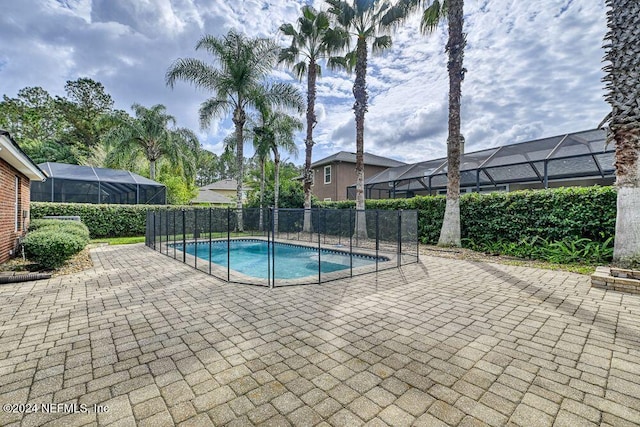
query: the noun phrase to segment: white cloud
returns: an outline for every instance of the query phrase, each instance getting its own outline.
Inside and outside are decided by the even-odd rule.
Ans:
[[[289,43],[277,30],[282,23],[295,21],[304,0],[249,0],[240,2],[195,0],[23,0],[6,5],[0,18],[0,79],[4,93],[13,97],[22,86],[41,86],[54,95],[62,95],[65,81],[87,76],[102,82],[115,99],[117,108],[127,109],[135,102],[145,105],[164,104],[180,125],[198,130],[206,146],[220,149],[220,142],[233,127],[228,119],[215,124],[200,132],[197,110],[209,94],[180,82],[172,91],[165,86],[164,75],[170,63],[181,56],[208,59],[206,53],[193,51],[196,41],[204,34],[224,35],[231,27],[253,36],[275,36],[283,46]],[[606,29],[604,0],[532,0],[524,3],[510,0],[472,0],[465,3],[465,29],[468,41],[464,64],[468,70],[462,89],[462,129],[470,150],[595,127],[608,110],[602,90],[602,39]],[[394,46],[382,55],[370,57],[368,73],[369,107],[365,123],[365,150],[411,162],[444,155],[447,129],[448,78],[446,68],[446,25],[442,25],[428,37],[419,33],[417,15],[393,35]],[[318,86],[315,160],[330,154],[335,149],[356,150],[352,92],[353,76],[324,69]],[[273,77],[293,82],[304,90],[305,82],[297,83],[284,69],[275,70]],[[323,1],[315,0],[315,7],[323,7]],[[302,134],[298,139],[302,150]]]

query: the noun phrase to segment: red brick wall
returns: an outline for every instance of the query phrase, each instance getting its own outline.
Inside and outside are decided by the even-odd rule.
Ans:
[[[18,237],[24,234],[27,226],[28,214],[26,219],[23,219],[22,211],[29,211],[30,193],[30,182],[28,178],[16,170],[2,159],[0,159],[0,263],[7,261],[10,257],[10,251],[14,250],[16,241]],[[18,176],[20,180],[19,211],[19,219],[20,223],[18,232],[15,231],[15,177]]]

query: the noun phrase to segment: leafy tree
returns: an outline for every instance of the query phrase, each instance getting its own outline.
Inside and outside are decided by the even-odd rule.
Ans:
[[[280,169],[279,208],[302,208],[304,204],[304,195],[302,182],[299,180],[302,170],[292,163],[288,162],[282,162]],[[273,206],[275,201],[275,165],[273,161],[267,161],[265,164],[265,184],[264,191],[260,189],[260,169],[251,170],[248,175],[250,184],[252,188],[248,195],[247,207],[260,207],[261,192],[264,206]]]
[[[368,108],[368,95],[366,85],[367,62],[369,45],[374,53],[390,48],[392,41],[389,31],[404,20],[415,5],[416,1],[402,0],[394,4],[387,0],[371,0],[367,1],[357,0],[326,0],[330,7],[328,11],[334,18],[347,35],[356,37],[356,49],[349,52],[340,60],[332,60],[329,64],[334,67],[341,66],[350,71],[355,69],[355,79],[353,87],[355,102],[353,107],[355,115],[356,127],[356,208],[359,212],[356,217],[356,236],[366,238],[364,178],[364,164],[363,160],[364,146],[364,126],[365,114]],[[346,45],[350,40],[344,39]]]
[[[609,63],[605,68],[606,100],[613,108],[607,119],[609,126],[609,141],[614,141],[616,148],[615,160],[617,195],[617,212],[613,260],[615,264],[625,267],[638,267],[640,263],[640,228],[639,224],[640,200],[640,110],[638,103],[640,99],[640,87],[638,80],[640,69],[640,2],[633,0],[606,0],[608,9],[607,18],[609,30],[605,37],[606,59]]]
[[[207,127],[214,117],[224,117],[231,113],[235,129],[235,140],[237,168],[237,200],[238,230],[243,231],[242,210],[242,183],[244,179],[244,129],[247,118],[247,110],[255,106],[256,96],[268,75],[272,71],[277,59],[278,48],[272,40],[261,38],[250,39],[232,30],[227,35],[220,37],[206,35],[199,40],[196,46],[196,50],[204,49],[214,57],[215,66],[195,58],[178,59],[170,66],[166,74],[166,83],[172,88],[177,80],[184,80],[214,93],[213,97],[202,103],[200,110],[200,121],[203,128]],[[294,86],[281,83],[272,85],[267,98],[272,105],[291,105],[296,93]]]
[[[323,11],[318,12],[311,5],[304,5],[302,9],[302,15],[298,18],[296,27],[291,24],[283,24],[280,28],[281,32],[287,36],[291,37],[291,45],[280,52],[279,60],[292,68],[297,77],[301,80],[306,76],[307,82],[306,134],[305,143],[305,167],[303,176],[305,199],[304,231],[311,232],[311,199],[312,171],[311,167],[312,151],[314,145],[313,136],[313,130],[317,122],[315,111],[316,91],[316,79],[321,76],[321,67],[318,61],[342,49],[348,37],[341,28],[335,29],[330,27],[329,15]]]
[[[133,104],[132,108],[135,114],[135,118],[119,115],[112,118],[115,124],[113,128],[105,136],[105,141],[111,149],[107,158],[107,162],[112,165],[129,165],[142,155],[149,163],[149,175],[152,180],[156,180],[156,162],[163,157],[179,168],[182,174],[189,182],[193,181],[195,174],[195,154],[199,148],[199,141],[193,132],[185,128],[170,128],[171,125],[175,126],[175,118],[166,113],[166,107],[160,104],[147,108],[138,104]]]
[[[58,109],[70,126],[65,139],[76,146],[79,151],[85,156],[89,156],[92,150],[100,144],[101,138],[109,129],[112,123],[103,118],[112,114],[114,101],[101,83],[88,78],[80,78],[74,81],[66,81],[65,90],[68,98],[56,97],[56,103]]]

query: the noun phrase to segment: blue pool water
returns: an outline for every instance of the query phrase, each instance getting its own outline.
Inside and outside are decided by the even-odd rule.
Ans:
[[[274,247],[275,255],[275,277],[282,279],[292,279],[318,275],[318,249],[296,245],[284,244],[276,242]],[[244,240],[231,240],[229,254],[231,269],[246,275],[258,278],[268,278],[268,242],[260,240],[242,239]],[[349,253],[321,249],[320,254],[320,267],[323,274],[351,268]],[[211,262],[223,267],[227,268],[227,240],[223,241],[215,241],[211,243]],[[208,262],[210,249],[208,241],[195,243],[186,244],[186,253],[202,259]],[[376,258],[372,256],[353,254],[353,268],[376,264]],[[176,249],[182,250],[183,245],[175,244]],[[378,261],[387,261],[387,258],[379,257]]]

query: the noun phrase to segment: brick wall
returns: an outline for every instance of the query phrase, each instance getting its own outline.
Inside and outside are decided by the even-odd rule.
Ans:
[[[2,159],[0,159],[0,263],[7,261],[10,257],[10,251],[14,250],[16,242],[19,236],[24,235],[27,225],[25,222],[29,219],[23,217],[22,211],[29,211],[30,191],[30,182],[28,178],[16,170]],[[15,178],[17,175],[20,179],[19,210],[19,228],[17,233],[15,229]]]

